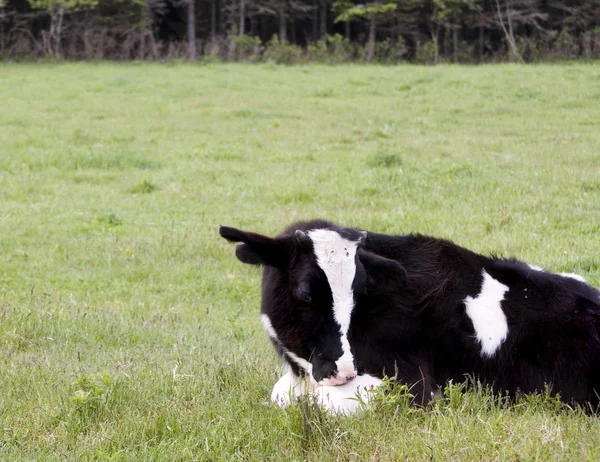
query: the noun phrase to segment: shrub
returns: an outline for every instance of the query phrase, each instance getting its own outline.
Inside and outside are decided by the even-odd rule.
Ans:
[[[118,403],[123,396],[123,383],[119,377],[112,377],[106,373],[99,373],[95,374],[80,374],[72,384],[75,390],[69,398],[73,406],[71,415],[72,419],[72,423],[76,423],[83,426],[102,420],[112,413],[118,407]]]
[[[134,187],[131,190],[132,193],[137,194],[146,194],[151,193],[161,188],[159,188],[159,187],[150,182],[146,180],[142,181],[144,182],[138,184]]]
[[[395,41],[391,41],[389,38],[385,40],[376,43],[375,54],[374,60],[379,63],[386,64],[394,64],[402,61],[407,51],[404,39],[400,37]]]
[[[335,34],[333,35],[327,35],[326,38],[330,52],[330,62],[337,63],[347,62],[352,61],[354,54],[354,47],[350,40],[346,38],[339,34]]]
[[[386,168],[394,166],[399,166],[403,163],[402,159],[399,155],[392,153],[385,152],[381,152],[369,159],[368,164],[371,167],[384,167]]]
[[[554,43],[553,51],[555,56],[559,59],[571,59],[575,58],[579,56],[579,47],[574,38],[565,28],[560,33]]]
[[[319,41],[309,44],[307,48],[306,58],[311,61],[317,62],[334,64],[348,62],[352,61],[354,51],[354,47],[351,42],[340,34],[335,34],[333,35],[327,35]]]
[[[455,62],[462,63],[472,63],[475,59],[475,43],[470,43],[466,41],[460,40],[457,46],[457,50],[455,58]]]
[[[600,27],[595,27],[593,30],[583,33],[581,38],[582,56],[587,59],[596,59],[600,58]]]
[[[543,49],[541,44],[530,38],[524,37],[518,37],[516,40],[517,47],[524,61],[531,62],[539,60],[543,54]]]
[[[429,41],[417,43],[415,54],[415,62],[423,64],[433,64],[435,59],[436,45],[433,40],[427,40]]]
[[[267,44],[263,56],[263,61],[271,61],[280,64],[294,64],[300,62],[302,59],[302,52],[300,48],[285,41],[281,41],[274,35],[271,40]]]
[[[309,44],[307,48],[307,59],[314,62],[324,63],[328,63],[330,60],[330,55],[326,39],[322,39],[315,42]]]
[[[233,58],[237,61],[245,61],[256,62],[260,60],[263,49],[262,43],[259,37],[247,35],[241,36],[237,35],[232,37]]]
[[[216,39],[207,41],[204,47],[203,62],[207,63],[221,62],[223,59],[223,50],[225,47],[224,41],[220,39]]]

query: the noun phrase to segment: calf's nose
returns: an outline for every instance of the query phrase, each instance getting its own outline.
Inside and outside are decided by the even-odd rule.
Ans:
[[[324,375],[325,378],[323,380],[319,381],[319,385],[326,385],[331,386],[342,385],[351,380],[355,377],[358,373],[354,367],[350,368],[346,368],[338,370],[338,368],[334,366],[329,375]]]
[[[353,379],[357,376],[357,371],[353,369],[348,371],[337,372],[337,368],[335,373],[329,376],[319,382],[320,385],[333,386],[342,385]]]

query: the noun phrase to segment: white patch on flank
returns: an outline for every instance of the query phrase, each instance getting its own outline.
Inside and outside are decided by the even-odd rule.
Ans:
[[[573,273],[559,273],[559,275],[564,277],[571,278],[577,280],[581,282],[587,283],[586,279],[580,275]]]
[[[544,271],[543,268],[540,267],[535,265],[528,265],[530,268],[536,271],[540,271],[542,272]]]
[[[340,327],[342,352],[342,356],[335,362],[338,369],[338,377],[342,383],[356,375],[353,358],[347,337],[351,316],[354,306],[354,299],[352,287],[356,271],[355,259],[358,243],[343,238],[335,231],[323,229],[318,229],[307,232],[312,241],[317,262],[327,277],[332,293],[334,318]],[[341,383],[338,381],[333,385]]]
[[[300,368],[304,370],[312,377],[312,364],[308,361],[298,356],[294,353],[285,348],[281,342],[278,338],[277,334],[271,323],[269,316],[265,314],[261,314],[261,322],[265,330],[270,338],[278,342],[285,354],[288,358],[296,363]]]
[[[483,281],[480,294],[474,298],[469,296],[465,297],[466,312],[473,324],[477,338],[481,344],[481,355],[487,357],[492,357],[507,337],[508,329],[506,318],[501,306],[505,293],[509,290],[508,286],[501,283],[493,278],[484,270],[482,271]]]

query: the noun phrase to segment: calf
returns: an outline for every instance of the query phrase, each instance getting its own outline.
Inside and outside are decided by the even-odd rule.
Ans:
[[[449,380],[461,383],[468,374],[505,393],[542,391],[547,387],[567,402],[597,406],[600,387],[600,292],[577,275],[553,274],[513,259],[493,258],[477,254],[445,240],[419,235],[391,236],[341,227],[326,221],[297,222],[275,238],[226,227],[220,227],[220,234],[229,241],[240,242],[236,250],[237,258],[245,263],[263,266],[261,318],[263,325],[276,349],[290,370],[288,380],[305,376],[313,383],[326,386],[349,384],[358,375],[371,375],[375,382],[384,375],[397,376],[398,381],[409,385],[417,402],[424,403]]]

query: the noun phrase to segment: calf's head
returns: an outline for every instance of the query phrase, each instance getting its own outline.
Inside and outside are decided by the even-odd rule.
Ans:
[[[296,373],[306,373],[317,383],[325,385],[340,385],[357,376],[357,368],[349,336],[352,314],[359,299],[382,283],[403,286],[407,274],[399,263],[367,252],[361,249],[368,233],[350,228],[340,228],[327,222],[316,221],[307,223],[297,223],[275,238],[222,226],[219,233],[229,241],[241,242],[236,249],[236,258],[245,263],[264,266],[262,294],[262,323],[276,348]]]

